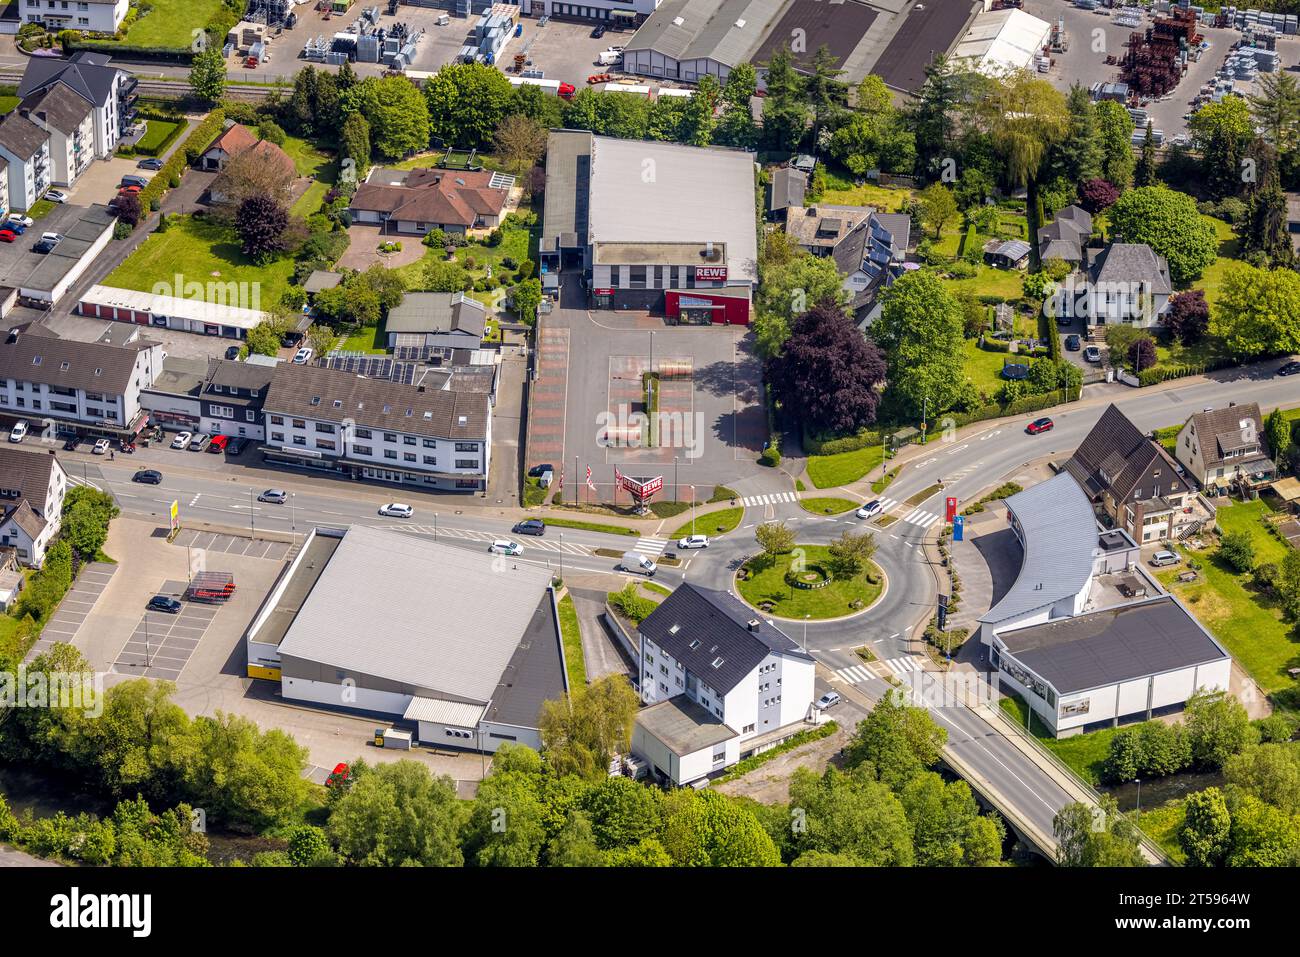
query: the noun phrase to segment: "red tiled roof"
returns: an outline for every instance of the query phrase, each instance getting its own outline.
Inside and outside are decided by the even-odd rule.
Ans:
[[[489,188],[492,173],[488,172],[450,171],[438,169],[418,169],[410,172],[402,186],[363,184],[354,195],[351,204],[352,208],[383,212],[395,218],[406,221],[472,226],[478,217],[499,215],[506,202],[507,190]]]
[[[237,123],[221,133],[204,152],[219,148],[232,156],[245,149],[255,145],[258,141],[255,135],[246,127]]]

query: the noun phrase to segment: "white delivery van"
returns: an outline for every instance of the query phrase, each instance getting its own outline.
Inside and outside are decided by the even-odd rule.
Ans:
[[[384,730],[382,735],[383,745],[384,749],[392,749],[411,750],[412,746],[412,733],[389,728]]]
[[[652,578],[657,572],[657,564],[646,556],[636,552],[628,552],[623,555],[618,568],[625,571],[640,573]]]

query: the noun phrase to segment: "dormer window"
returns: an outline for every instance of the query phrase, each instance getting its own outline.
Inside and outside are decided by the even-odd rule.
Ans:
[[[34,356],[32,365],[39,366],[42,364],[43,358],[42,356]]]
[[[211,390],[215,393],[220,393],[223,391],[223,387],[219,384],[214,383]]]
[[[720,657],[716,657],[711,664],[711,665],[715,670],[720,668],[726,659]]]
[[[70,363],[66,360],[60,363],[60,371],[68,371],[70,368]]]

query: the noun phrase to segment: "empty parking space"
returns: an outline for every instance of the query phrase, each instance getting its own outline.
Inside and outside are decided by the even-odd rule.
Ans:
[[[72,643],[83,622],[92,610],[118,568],[117,564],[105,563],[90,563],[82,568],[78,578],[42,631],[40,639],[29,652],[26,660],[30,660],[51,648],[56,643]]]
[[[144,613],[112,667],[113,673],[176,681],[218,612],[220,605],[182,601],[181,611],[176,614],[149,610]],[[166,580],[156,593],[181,599],[187,587],[186,581]]]
[[[173,543],[180,547],[203,550],[211,553],[228,554],[278,561],[285,560],[292,547],[290,543],[272,541],[254,538],[245,538],[223,534],[188,529],[180,531]]]

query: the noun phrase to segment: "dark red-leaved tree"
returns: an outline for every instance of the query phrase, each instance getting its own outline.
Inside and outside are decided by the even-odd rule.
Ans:
[[[1157,354],[1155,344],[1150,338],[1143,336],[1132,342],[1129,348],[1128,357],[1135,373],[1139,373],[1155,364],[1157,359]]]
[[[1096,214],[1114,204],[1119,198],[1119,189],[1108,181],[1099,177],[1085,181],[1080,188],[1079,193],[1082,204],[1089,212]]]
[[[271,197],[263,195],[252,195],[241,201],[236,214],[235,226],[245,255],[256,262],[265,262],[281,252],[285,247],[284,239],[289,220],[287,211]]]
[[[114,208],[119,219],[133,228],[139,223],[142,216],[142,209],[140,201],[137,195],[132,193],[127,193],[119,196],[114,202]]]
[[[878,386],[885,380],[886,366],[880,351],[832,302],[822,302],[796,319],[791,335],[769,367],[769,380],[777,397],[808,431],[817,434],[851,432],[874,422],[880,397]]]
[[[1174,337],[1187,346],[1203,339],[1208,330],[1210,311],[1203,290],[1193,289],[1174,295],[1170,300],[1167,311],[1161,318],[1161,323]]]

